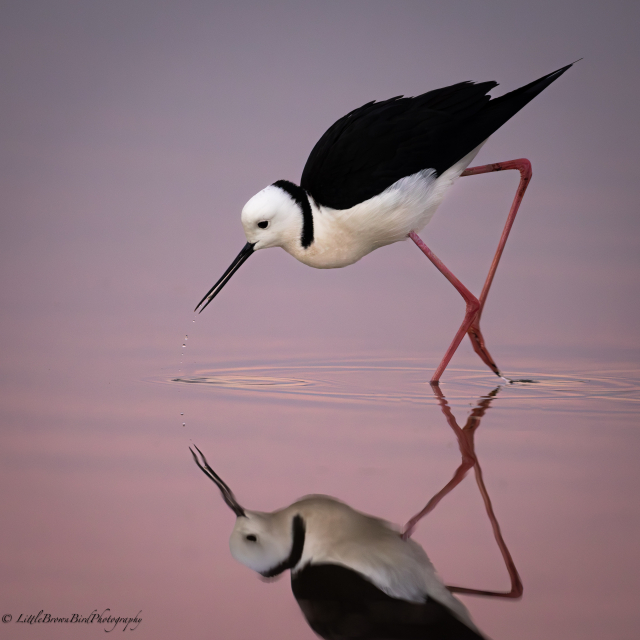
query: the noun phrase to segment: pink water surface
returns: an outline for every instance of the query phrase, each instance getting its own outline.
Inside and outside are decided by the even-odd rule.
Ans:
[[[278,249],[253,255],[204,314],[195,318],[190,311],[245,243],[238,216],[243,203],[263,186],[283,177],[296,181],[313,143],[336,118],[369,100],[419,92],[467,79],[500,81],[497,96],[581,57],[585,58],[494,135],[477,158],[479,163],[529,157],[534,176],[521,208],[483,315],[483,330],[492,354],[507,374],[532,377],[538,384],[502,386],[476,433],[477,452],[500,525],[525,585],[520,601],[464,598],[479,626],[492,638],[634,639],[638,632],[640,514],[638,492],[640,372],[637,78],[639,8],[628,2],[588,6],[578,2],[204,2],[56,2],[0,4],[1,167],[1,441],[0,614],[14,617],[0,629],[4,638],[93,638],[105,633],[100,625],[19,625],[14,619],[44,610],[56,616],[100,612],[143,617],[132,637],[162,639],[314,638],[293,600],[287,578],[267,585],[231,558],[227,543],[234,517],[194,464],[186,447],[195,442],[248,508],[274,510],[307,493],[327,492],[362,510],[402,524],[449,480],[460,460],[457,442],[427,382],[462,317],[461,299],[412,244],[402,242],[375,252],[347,270],[312,271]],[[479,291],[517,183],[517,175],[462,178],[422,236],[470,289]],[[415,534],[448,584],[504,590],[509,582],[473,479],[469,477],[424,520]],[[459,421],[498,383],[465,343],[442,380],[442,389]]]

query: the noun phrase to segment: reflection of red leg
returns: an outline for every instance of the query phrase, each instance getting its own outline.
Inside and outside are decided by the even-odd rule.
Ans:
[[[436,494],[431,498],[425,507],[408,521],[404,528],[402,536],[405,540],[411,536],[419,521],[436,507],[440,500],[464,479],[468,471],[476,465],[477,461],[474,450],[473,435],[482,418],[499,389],[493,391],[481,400],[471,413],[464,428],[460,428],[438,384],[432,386],[433,391],[436,396],[449,425],[453,430],[457,438],[462,457],[462,461],[451,480]]]
[[[484,341],[479,325],[482,312],[499,262],[522,199],[532,176],[531,163],[526,159],[517,159],[515,160],[469,168],[463,172],[461,176],[468,176],[504,170],[519,170],[521,178],[517,192],[515,196],[492,263],[479,299],[479,310],[468,332],[475,351],[488,366],[500,376],[498,369],[485,346]]]
[[[515,169],[520,170],[521,178],[519,187],[513,202],[492,263],[480,297],[476,299],[441,261],[433,253],[414,231],[409,236],[445,277],[450,281],[466,302],[466,311],[464,320],[453,341],[431,379],[431,384],[437,384],[441,376],[459,345],[465,333],[469,334],[474,350],[488,367],[501,378],[501,373],[486,347],[479,325],[481,314],[501,256],[520,204],[532,175],[530,162],[524,158],[510,161],[469,168],[460,175],[466,176],[497,171]]]
[[[447,485],[431,498],[425,507],[417,514],[410,519],[407,523],[402,534],[402,538],[406,540],[412,535],[418,522],[426,515],[433,510],[445,495],[446,495],[463,480],[470,468],[474,467],[474,458],[465,457],[463,452],[463,459],[461,464],[455,472],[453,477]]]
[[[447,420],[457,437],[462,458],[462,462],[454,474],[453,478],[437,493],[433,496],[422,510],[411,518],[404,527],[402,538],[406,540],[411,536],[420,520],[434,509],[441,500],[445,496],[463,480],[467,473],[477,463],[473,445],[473,431],[469,431],[467,427],[472,419],[479,421],[491,402],[492,397],[483,401],[486,405],[481,404],[473,410],[464,429],[460,428],[447,403],[438,385],[433,385],[434,392],[438,398],[441,408]]]
[[[480,466],[477,462],[474,468],[477,482],[492,528],[497,543],[508,571],[511,583],[511,589],[507,592],[499,592],[471,589],[463,587],[448,586],[447,588],[454,593],[461,593],[469,595],[473,595],[497,597],[517,599],[521,597],[523,593],[523,585],[512,557],[502,536],[499,524],[492,507],[491,501],[484,483]]]
[[[481,420],[500,388],[495,389],[480,401],[470,414],[464,428],[460,428],[447,402],[438,385],[433,385],[432,388],[439,402],[441,409],[458,440],[463,461],[456,471],[451,481],[429,501],[423,510],[411,518],[405,526],[402,536],[405,541],[412,534],[419,520],[436,507],[441,499],[460,483],[470,468],[474,468],[477,482],[495,538],[504,560],[511,580],[511,590],[507,592],[498,592],[451,586],[447,587],[451,592],[485,596],[509,598],[521,598],[523,591],[523,585],[512,558],[504,540],[487,491],[483,480],[481,468],[475,454],[474,441],[474,433],[479,426]]]

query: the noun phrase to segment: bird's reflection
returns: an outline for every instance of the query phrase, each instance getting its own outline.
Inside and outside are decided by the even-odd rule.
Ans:
[[[484,637],[466,614],[466,618],[456,617],[456,612],[430,594],[423,603],[416,603],[393,597],[384,592],[369,580],[355,572],[335,566],[312,564],[297,574],[292,574],[292,588],[299,605],[312,629],[323,638],[334,640],[369,639],[408,639],[459,640]],[[449,592],[494,597],[519,598],[522,594],[522,582],[501,533],[483,478],[474,445],[474,435],[481,421],[501,387],[496,388],[480,399],[468,417],[464,427],[460,427],[439,386],[435,384],[432,388],[447,422],[457,437],[462,459],[451,480],[429,500],[425,507],[407,522],[401,535],[401,539],[408,540],[421,519],[436,507],[439,502],[461,482],[472,468],[496,539],[506,565],[511,581],[511,589],[506,593],[452,586],[445,587]]]
[[[504,542],[483,481],[474,446],[474,434],[500,388],[480,399],[461,429],[439,387],[433,387],[434,392],[447,421],[458,438],[462,460],[451,481],[428,502],[401,530],[386,521],[361,513],[332,497],[319,495],[308,496],[285,508],[271,513],[249,511],[239,504],[230,488],[215,472],[197,447],[191,452],[200,469],[218,486],[226,503],[234,512],[237,520],[229,543],[234,558],[265,577],[274,577],[290,569],[293,593],[309,625],[320,637],[332,640],[392,640],[396,639],[471,640],[485,637],[475,625],[465,607],[452,593],[516,598],[522,595],[522,585],[513,561]],[[432,510],[465,476],[472,467],[499,546],[511,577],[511,591],[496,592],[443,585],[423,549],[410,537],[420,519]]]

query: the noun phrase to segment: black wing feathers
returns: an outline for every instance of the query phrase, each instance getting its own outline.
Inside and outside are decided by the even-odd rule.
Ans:
[[[434,135],[451,123],[460,108],[465,116],[484,105],[488,98],[484,95],[490,86],[478,93],[477,85],[463,83],[452,87],[437,90],[415,98],[394,98],[381,102],[364,105],[338,120],[322,137],[311,152],[303,172],[301,184],[319,203],[338,209],[348,208],[381,192],[400,178],[433,166]],[[454,106],[448,111],[438,108],[440,104]]]
[[[432,91],[413,98],[396,97],[382,102],[370,102],[346,115],[329,128],[314,147],[303,170],[301,185],[318,203],[337,209],[349,208],[380,193],[399,179],[425,169],[433,169],[439,175],[477,147],[526,104],[572,65],[568,66],[493,101],[487,93],[498,84],[494,82],[473,83],[464,82]]]
[[[482,640],[482,636],[458,620],[445,606],[430,598],[419,604],[393,598],[384,593],[362,575],[345,567],[328,564],[310,564],[292,576],[292,591],[309,625],[320,637],[332,640],[431,640]]]

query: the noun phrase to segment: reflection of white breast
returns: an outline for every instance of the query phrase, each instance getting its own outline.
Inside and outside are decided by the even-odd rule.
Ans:
[[[435,179],[433,169],[424,170],[399,180],[378,195],[349,209],[337,210],[312,204],[314,231],[314,242],[305,250],[299,244],[286,246],[286,250],[303,263],[316,268],[337,268],[352,264],[377,248],[406,239],[411,231],[421,231],[432,218],[446,191],[460,175],[479,151],[479,147]]]

